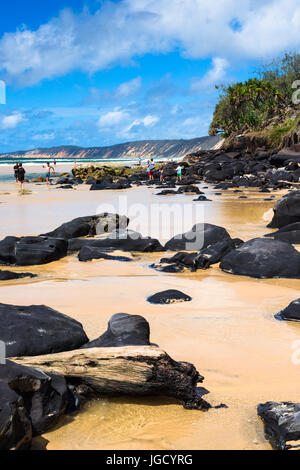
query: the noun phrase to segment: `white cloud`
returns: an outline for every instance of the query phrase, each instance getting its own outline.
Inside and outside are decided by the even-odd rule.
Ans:
[[[144,118],[136,119],[130,124],[126,130],[128,132],[135,127],[139,126],[150,127],[154,126],[160,120],[158,116],[148,115],[147,114]]]
[[[227,70],[229,66],[229,62],[225,59],[219,57],[215,57],[212,61],[212,67],[208,71],[202,78],[197,80],[193,80],[191,87],[192,92],[199,92],[201,93],[205,91],[211,91],[215,85],[221,82],[225,78]]]
[[[100,127],[106,127],[113,126],[119,124],[125,120],[128,119],[129,115],[127,111],[117,108],[116,107],[113,111],[109,111],[101,116],[99,119],[98,123]]]
[[[4,129],[12,129],[16,127],[17,127],[18,124],[26,120],[21,112],[14,112],[13,114],[9,115],[3,117],[1,121],[1,127]]]
[[[122,97],[126,97],[130,96],[134,94],[140,89],[141,85],[141,77],[138,77],[132,80],[121,84],[118,88],[116,93],[117,95]]]
[[[77,15],[68,10],[64,10],[59,17],[51,20],[34,31],[23,29],[13,33],[6,33],[0,40],[0,71],[5,74],[7,80],[16,80],[25,86],[36,83],[43,79],[61,76],[78,69],[90,73],[118,64],[129,64],[137,57],[150,53],[165,53],[178,49],[184,56],[197,59],[212,57],[222,58],[231,61],[241,61],[271,57],[287,49],[297,50],[300,46],[300,7],[299,0],[244,0],[220,0],[216,3],[209,0],[123,0],[119,2],[102,1],[99,9],[92,15],[86,10]],[[235,29],[234,24],[240,25]]]
[[[37,141],[50,140],[54,139],[55,135],[54,133],[45,133],[43,134],[37,134],[32,137],[32,139]]]

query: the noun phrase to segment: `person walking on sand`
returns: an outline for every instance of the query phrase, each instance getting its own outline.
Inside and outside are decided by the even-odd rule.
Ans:
[[[178,184],[179,180],[181,183],[182,179],[182,168],[179,164],[177,168],[176,167],[177,177],[176,181]]]
[[[155,165],[153,161],[153,159],[151,159],[148,165],[148,172],[149,178],[149,182],[154,180],[154,173]]]
[[[20,184],[22,191],[24,188],[24,184],[25,176],[26,172],[22,165],[22,163],[21,162],[18,166],[17,179]]]
[[[51,184],[51,171],[53,172],[55,171],[54,167],[50,166],[50,164],[51,163],[47,162],[45,167],[43,164],[43,168],[47,168],[46,178],[47,184],[47,185]]]
[[[14,172],[14,175],[16,183],[18,183],[18,175],[19,163],[16,163],[13,168]]]

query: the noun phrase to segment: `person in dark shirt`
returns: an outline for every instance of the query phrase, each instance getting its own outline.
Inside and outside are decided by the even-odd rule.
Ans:
[[[22,191],[24,188],[24,184],[25,176],[26,172],[21,163],[18,167],[18,171],[17,175],[19,183],[20,183],[21,189]]]
[[[16,163],[13,168],[14,172],[14,177],[15,175],[16,184],[18,181],[18,175],[19,163]]]

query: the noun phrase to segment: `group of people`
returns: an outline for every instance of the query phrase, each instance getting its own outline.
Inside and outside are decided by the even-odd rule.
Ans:
[[[14,166],[14,173],[16,182],[20,184],[22,190],[24,189],[24,185],[25,177],[26,172],[22,164],[23,163],[16,163]]]
[[[154,175],[155,165],[153,159],[152,159],[148,161],[147,166],[147,170],[149,178],[149,181],[153,181],[154,179]],[[178,166],[176,169],[177,178],[176,179],[176,183],[181,182],[182,178],[182,173],[183,167],[179,165]],[[165,178],[164,172],[164,168],[161,168],[160,171],[160,181],[163,182],[164,182]]]

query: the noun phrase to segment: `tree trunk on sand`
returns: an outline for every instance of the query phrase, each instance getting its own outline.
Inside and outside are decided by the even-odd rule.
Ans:
[[[162,395],[178,399],[185,408],[206,410],[210,408],[209,404],[201,398],[201,392],[197,388],[197,384],[205,379],[200,375],[192,364],[183,362],[176,362],[162,350],[153,346],[129,346],[125,347],[84,349],[32,357],[10,358],[15,362],[27,366],[40,369],[46,373],[58,373],[64,376],[69,383],[79,387],[83,385],[88,391],[98,395]]]

